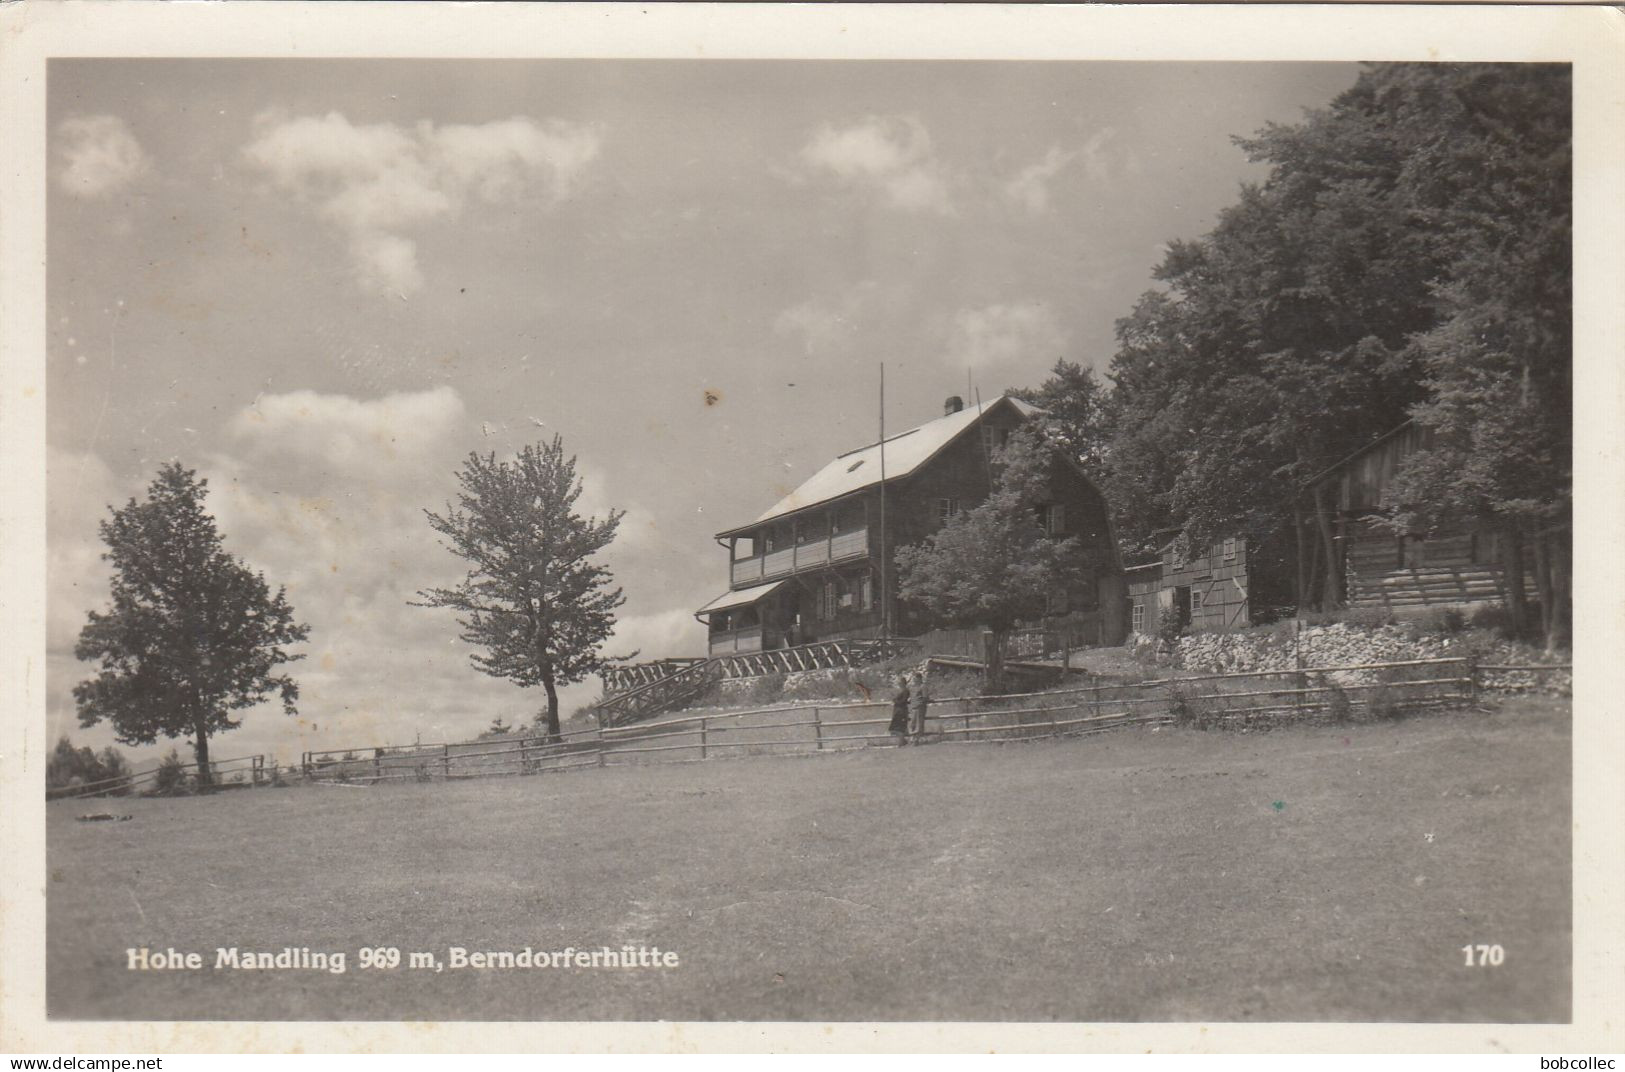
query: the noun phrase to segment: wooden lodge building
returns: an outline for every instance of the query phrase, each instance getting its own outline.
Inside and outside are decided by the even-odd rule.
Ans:
[[[754,520],[716,534],[729,553],[729,589],[695,613],[709,628],[709,655],[776,649],[827,640],[920,635],[936,624],[899,600],[895,548],[917,543],[940,528],[950,517],[983,501],[991,491],[990,454],[1007,441],[1012,431],[1040,411],[1008,395],[977,409],[966,408],[958,397],[948,398],[942,417],[839,456]],[[1075,462],[1058,452],[1050,475],[1052,496],[1036,521],[1057,537],[1079,536],[1092,571],[1090,580],[1078,590],[1056,594],[1056,613],[1065,616],[1071,629],[1101,644],[1121,644],[1127,628],[1124,578],[1103,494]]]
[[[1399,534],[1379,522],[1389,485],[1406,457],[1431,446],[1432,430],[1409,420],[1320,473],[1309,482],[1302,507],[1310,528],[1304,564],[1306,593],[1330,592],[1333,602],[1401,611],[1445,605],[1499,603],[1507,596],[1502,534],[1470,517],[1443,524],[1426,533]],[[1532,552],[1525,547],[1525,589],[1531,599],[1536,599]]]

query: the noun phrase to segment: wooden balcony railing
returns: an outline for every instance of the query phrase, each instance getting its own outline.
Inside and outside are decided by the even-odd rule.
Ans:
[[[709,636],[709,654],[715,656],[740,652],[752,652],[761,650],[763,646],[763,628],[758,626],[713,633]]]
[[[806,570],[815,569],[834,563],[859,559],[868,555],[868,529],[862,528],[850,532],[840,533],[754,557],[736,560],[731,565],[731,587],[738,588],[765,582]]]

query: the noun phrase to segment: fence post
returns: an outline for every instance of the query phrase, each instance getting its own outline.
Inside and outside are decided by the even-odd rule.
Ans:
[[[597,763],[600,768],[607,766],[604,731],[603,727],[600,727],[597,742]]]
[[[264,773],[264,756],[261,754],[253,757],[251,769],[251,784],[256,787],[260,785],[262,781]]]
[[[451,773],[450,752],[450,743],[442,744],[442,761],[443,775],[444,779],[449,781]]]
[[[1467,695],[1468,701],[1470,706],[1476,707],[1479,695],[1478,681],[1477,654],[1470,654],[1465,660]]]
[[[701,758],[705,759],[708,755],[708,720],[702,717],[699,724],[700,746]]]
[[[822,751],[824,746],[821,730],[821,713],[818,707],[812,708],[816,750]]]
[[[382,764],[383,748],[375,748],[374,762],[375,774],[375,782],[382,780]]]

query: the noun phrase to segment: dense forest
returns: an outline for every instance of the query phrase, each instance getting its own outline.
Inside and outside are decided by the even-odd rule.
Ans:
[[[1445,519],[1471,518],[1504,534],[1511,569],[1532,545],[1543,614],[1534,625],[1550,633],[1566,628],[1572,437],[1571,84],[1568,66],[1531,64],[1369,64],[1353,87],[1297,124],[1270,126],[1236,143],[1269,171],[1261,183],[1246,186],[1204,237],[1170,241],[1149,289],[1116,325],[1117,348],[1105,377],[1062,359],[1041,386],[1014,392],[1048,409],[1051,429],[1099,477],[1114,509],[1126,558],[1145,557],[1173,535],[1197,545],[1231,533],[1291,548],[1303,535],[1301,495],[1308,479],[1409,418],[1431,430],[1431,447],[1407,459],[1389,490],[1385,519],[1398,532],[1424,534]],[[1299,581],[1298,605],[1315,608],[1336,599]]]

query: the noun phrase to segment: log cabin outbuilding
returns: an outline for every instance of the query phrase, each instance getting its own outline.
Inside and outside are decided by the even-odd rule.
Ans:
[[[695,612],[708,628],[709,655],[776,649],[827,640],[920,635],[936,624],[899,600],[895,550],[930,536],[956,514],[982,502],[991,491],[991,457],[1015,429],[1041,411],[1022,401],[1005,395],[981,407],[966,407],[958,397],[949,397],[941,417],[838,456],[754,520],[719,532],[715,538],[728,552],[729,589]],[[1052,608],[1073,630],[1101,644],[1121,644],[1127,629],[1124,579],[1104,495],[1074,460],[1057,451],[1050,475],[1051,497],[1035,520],[1054,536],[1080,538],[1089,579],[1074,591],[1057,592]]]
[[[1398,612],[1445,605],[1503,603],[1507,594],[1503,534],[1473,518],[1460,518],[1439,523],[1431,531],[1399,534],[1382,522],[1385,493],[1406,458],[1431,446],[1432,430],[1412,420],[1403,423],[1309,480],[1301,509],[1309,530],[1304,556],[1305,591],[1326,593],[1323,602],[1383,608]],[[1523,550],[1525,593],[1535,599],[1532,551]]]

